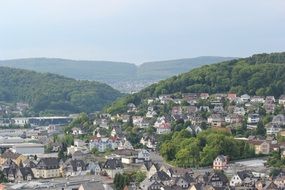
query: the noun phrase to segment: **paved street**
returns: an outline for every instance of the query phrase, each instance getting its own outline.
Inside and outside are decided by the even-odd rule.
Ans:
[[[15,184],[8,184],[7,187],[9,189],[43,189],[41,190],[49,189],[53,189],[57,190],[57,189],[61,190],[63,188],[67,189],[71,189],[73,187],[77,187],[81,184],[84,183],[101,182],[107,184],[108,184],[112,183],[112,179],[111,179],[107,177],[94,175],[90,176],[79,176],[67,178],[60,178],[41,180],[36,180],[28,182]]]

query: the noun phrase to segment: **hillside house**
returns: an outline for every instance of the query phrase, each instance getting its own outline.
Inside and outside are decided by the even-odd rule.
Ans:
[[[252,140],[248,141],[249,143],[250,144],[255,148],[255,154],[261,154],[268,155],[270,152],[270,143],[267,142],[263,140]]]
[[[216,127],[220,127],[224,125],[225,124],[225,120],[224,117],[223,117],[219,114],[212,114],[212,115],[208,117],[207,121],[211,126]]]
[[[260,117],[259,114],[249,114],[248,116],[247,123],[250,124],[256,124],[260,121]]]
[[[241,97],[240,97],[243,102],[249,102],[251,97],[247,94],[243,94],[245,95],[241,95]]]
[[[102,170],[106,172],[109,177],[114,178],[117,173],[121,173],[122,175],[123,171],[123,167],[124,168],[122,163],[119,159],[111,158],[112,159],[108,159],[104,164]]]
[[[281,105],[285,105],[285,95],[281,95],[278,101],[279,104]]]
[[[213,169],[216,170],[223,170],[227,168],[228,160],[227,156],[222,155],[218,155],[220,156],[217,156],[215,160],[213,162]]]

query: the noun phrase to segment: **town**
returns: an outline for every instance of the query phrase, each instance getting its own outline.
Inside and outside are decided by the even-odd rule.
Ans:
[[[282,162],[285,156],[285,109],[285,95],[278,97],[270,96],[250,96],[246,94],[239,96],[233,93],[225,94],[188,93],[186,94],[169,94],[146,100],[138,106],[133,103],[128,104],[125,112],[112,114],[100,112],[88,115],[84,113],[67,116],[37,117],[25,117],[20,113],[28,109],[28,104],[18,103],[15,110],[9,114],[9,106],[1,106],[1,118],[0,142],[1,153],[0,160],[2,181],[8,189],[45,189],[49,188],[60,189],[114,189],[187,189],[191,190],[208,189],[285,189],[285,171],[279,170],[275,158]],[[218,154],[208,163],[202,164],[181,163],[179,159],[179,150],[171,161],[167,159],[162,150],[165,142],[161,139],[169,134],[182,133],[197,138],[206,131],[224,133],[233,136],[234,141],[246,143],[250,146],[249,150],[253,151],[249,156],[239,159],[229,155]]]

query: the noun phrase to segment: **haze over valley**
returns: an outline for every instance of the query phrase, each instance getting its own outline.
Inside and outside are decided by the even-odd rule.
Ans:
[[[110,85],[114,88],[126,93],[136,92],[147,86],[159,81],[181,73],[185,72],[203,65],[216,63],[233,59],[235,59],[231,57],[202,56],[202,57],[173,60],[150,62],[143,63],[140,65],[136,65],[131,63],[123,62],[99,61],[86,61],[49,58],[32,58],[9,60],[4,60],[0,61],[0,66],[5,66],[14,68],[18,68],[30,70],[47,73],[53,73],[61,75],[80,80],[84,80],[99,81]]]

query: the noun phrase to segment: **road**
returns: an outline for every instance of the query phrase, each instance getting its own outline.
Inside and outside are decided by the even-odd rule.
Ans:
[[[86,176],[78,176],[66,178],[43,179],[39,180],[35,180],[28,182],[21,183],[15,184],[9,184],[7,185],[7,189],[39,189],[44,190],[51,189],[60,190],[63,188],[67,189],[71,189],[73,187],[77,187],[81,184],[84,183],[101,182],[107,184],[108,184],[112,183],[112,179],[109,178],[104,176],[92,175]]]

